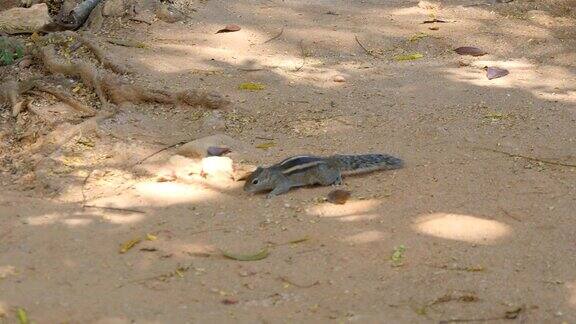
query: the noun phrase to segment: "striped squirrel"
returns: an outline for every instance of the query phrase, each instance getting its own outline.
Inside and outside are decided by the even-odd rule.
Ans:
[[[342,175],[348,175],[364,173],[380,170],[389,170],[401,168],[404,165],[401,159],[389,155],[379,154],[367,154],[363,155],[335,155],[326,157],[310,156],[296,156],[288,158],[279,163],[266,168],[259,167],[247,177],[244,187],[245,192],[254,193],[264,191],[270,191],[266,198],[270,198],[287,192],[292,188],[318,184],[323,186],[338,185],[342,183]]]

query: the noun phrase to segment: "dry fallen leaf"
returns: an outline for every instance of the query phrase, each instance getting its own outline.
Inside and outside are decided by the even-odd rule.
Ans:
[[[497,78],[503,77],[509,74],[509,72],[508,70],[495,67],[488,67],[486,71],[487,71],[486,74],[487,78],[490,80]]]
[[[447,23],[448,21],[440,19],[438,19],[434,18],[434,19],[423,21],[423,24],[438,23]]]
[[[416,60],[424,57],[424,55],[420,53],[411,53],[413,54],[401,55],[396,56],[393,58],[397,61],[407,61]]]
[[[311,239],[309,237],[305,237],[303,238],[294,240],[287,242],[290,244],[296,244],[308,241],[309,240]]]
[[[238,25],[232,24],[228,25],[227,25],[223,28],[217,31],[216,34],[218,33],[235,32],[241,30],[241,29]]]
[[[461,55],[480,56],[486,55],[488,53],[477,47],[459,47],[454,50],[457,54]]]
[[[397,267],[399,267],[403,265],[404,255],[404,253],[406,249],[404,245],[401,245],[394,248],[394,251],[391,257],[392,266]]]
[[[238,303],[238,300],[236,299],[231,298],[227,298],[223,300],[222,299],[222,304],[227,305],[233,305]]]
[[[146,240],[151,241],[155,241],[157,238],[157,236],[152,234],[149,234],[149,232],[146,236]]]
[[[136,238],[128,241],[122,244],[122,245],[119,252],[121,253],[125,253],[135,246],[137,244],[141,242],[141,240],[140,238]]]
[[[420,32],[409,37],[409,41],[411,42],[415,42],[425,38],[429,36],[426,33]]]
[[[254,254],[247,254],[243,255],[235,254],[224,251],[222,251],[222,254],[226,257],[234,260],[241,261],[254,261],[261,260],[265,258],[269,255],[269,251],[266,249],[264,249]]]
[[[212,146],[208,147],[207,152],[208,156],[220,156],[229,152],[230,152],[230,148],[225,147],[221,147]]]
[[[24,309],[20,308],[18,308],[17,311],[17,315],[19,323],[20,324],[28,324],[30,323],[26,312]]]
[[[239,85],[239,89],[242,90],[249,90],[253,91],[258,90],[264,90],[265,88],[265,86],[264,85],[260,83],[255,83],[250,82],[246,83],[243,83]]]
[[[273,142],[266,142],[256,145],[256,148],[263,149],[268,149],[275,146],[276,144]]]
[[[337,189],[332,191],[327,195],[327,201],[334,204],[344,204],[350,198],[351,194],[349,191]]]

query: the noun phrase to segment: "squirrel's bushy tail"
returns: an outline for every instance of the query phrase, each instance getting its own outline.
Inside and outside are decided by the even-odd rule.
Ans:
[[[399,158],[385,154],[366,154],[362,155],[334,155],[333,157],[337,167],[346,175],[364,173],[380,170],[390,170],[402,168],[405,163]]]

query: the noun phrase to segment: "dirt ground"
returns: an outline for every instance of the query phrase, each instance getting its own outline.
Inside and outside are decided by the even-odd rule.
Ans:
[[[129,107],[68,145],[59,158],[26,175],[18,170],[26,165],[4,164],[0,202],[0,323],[16,323],[19,308],[35,323],[225,323],[230,322],[297,323],[320,322],[397,323],[468,322],[576,323],[576,2],[517,0],[509,3],[455,0],[427,3],[415,1],[244,1],[210,0],[177,4],[191,16],[178,24],[155,21],[149,25],[124,18],[106,18],[101,35],[143,42],[143,48],[105,45],[111,55],[137,72],[133,82],[168,89],[196,88],[218,92],[231,101],[229,108],[215,111],[150,104]],[[333,187],[302,188],[270,200],[243,192],[241,181],[195,178],[158,182],[156,176],[177,152],[177,148],[166,150],[136,165],[141,160],[166,146],[217,134],[226,134],[250,148],[241,158],[251,163],[267,165],[296,154],[388,153],[405,159],[405,169],[345,178],[343,187],[353,193],[345,205],[334,205],[322,200]],[[271,253],[260,261],[237,261],[223,257],[219,250],[240,254],[256,253],[265,247]],[[481,57],[459,56],[452,51],[458,46],[478,46],[490,54]],[[499,79],[487,80],[483,66],[506,68],[511,74]],[[259,82],[266,88],[259,91],[239,90],[240,83]],[[419,52],[424,58],[399,62],[395,56]],[[227,24],[238,24],[240,32],[214,33]],[[122,254],[121,246],[134,239],[143,240]],[[422,24],[433,16],[448,22]],[[275,143],[266,150],[257,145]]]

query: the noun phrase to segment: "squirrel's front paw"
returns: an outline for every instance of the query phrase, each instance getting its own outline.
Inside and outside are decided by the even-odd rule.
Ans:
[[[265,196],[267,197],[265,198],[270,199],[276,196],[275,194],[271,193],[270,193]]]

